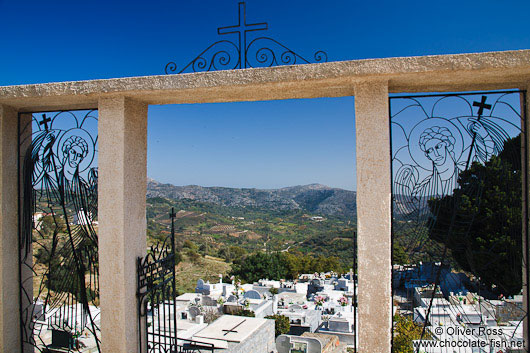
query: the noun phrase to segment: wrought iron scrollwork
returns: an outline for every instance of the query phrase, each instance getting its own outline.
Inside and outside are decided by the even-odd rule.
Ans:
[[[189,63],[180,70],[175,62],[169,62],[165,67],[165,74],[211,71],[275,66],[283,65],[308,64],[312,62],[310,61],[273,38],[265,37],[259,37],[254,39],[247,43],[247,33],[250,32],[268,30],[268,24],[264,23],[246,24],[246,4],[243,2],[239,2],[239,18],[238,25],[218,28],[218,35],[234,34],[238,35],[238,40],[234,42],[227,40],[221,40],[214,43],[208,47]],[[328,58],[324,51],[320,50],[314,54],[314,63],[327,62]]]
[[[176,303],[177,292],[176,287],[176,260],[174,220],[176,216],[173,208],[170,213],[171,225],[171,234],[165,238],[163,242],[152,245],[145,257],[137,259],[137,286],[138,312],[140,331],[139,341],[143,351],[150,353],[189,353],[214,352],[214,345],[181,338],[178,338],[177,322],[178,318],[178,307]]]
[[[522,269],[529,270],[523,252],[523,225],[522,198],[525,182],[526,166],[522,163],[521,148],[526,149],[524,137],[525,117],[520,105],[525,92],[514,91],[456,94],[397,96],[391,98],[393,229],[394,254],[399,254],[400,259],[395,258],[394,283],[396,302],[400,302],[395,328],[397,335],[409,335],[416,340],[465,340],[457,335],[446,334],[447,328],[464,326],[481,327],[502,326],[504,333],[497,336],[471,334],[466,340],[484,340],[488,345],[492,342],[513,344],[523,340],[521,326],[528,308],[513,298],[523,292]],[[403,323],[412,309],[416,324]],[[408,327],[411,332],[403,332]]]
[[[97,111],[66,111],[52,114],[34,114],[30,122],[20,128],[20,142],[19,151],[22,161],[21,186],[22,211],[19,244],[21,253],[20,274],[22,342],[25,348],[46,353],[50,347],[60,348],[68,351],[99,350],[99,277],[97,223],[97,194],[98,176],[96,163],[97,159]]]
[[[251,41],[247,46],[245,55],[246,59],[246,67],[256,67],[261,66],[268,67],[282,65],[309,64],[309,61],[274,39],[266,37],[260,37]],[[322,51],[317,51],[314,55],[315,62],[327,62],[327,54]]]

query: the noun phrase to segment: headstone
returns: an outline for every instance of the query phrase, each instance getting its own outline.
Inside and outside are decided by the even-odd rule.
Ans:
[[[196,293],[203,293],[204,289],[205,291],[204,285],[204,281],[201,279],[200,278],[197,282],[197,284],[195,290]]]
[[[230,295],[228,299],[227,298],[227,302],[229,302],[233,303],[237,302],[237,297],[233,295]]]
[[[202,298],[202,305],[205,306],[215,306],[217,305],[217,301],[213,299],[209,296],[208,295],[204,295]]]
[[[234,286],[230,284],[223,284],[222,293],[223,296],[225,297],[229,296],[230,293],[234,291]]]
[[[276,346],[278,353],[290,353],[294,352],[299,353],[322,353],[322,343],[318,339],[309,337],[294,336],[290,335],[279,335],[276,340]]]
[[[241,311],[243,308],[244,307],[238,304],[226,303],[223,307],[223,313],[226,314],[230,315],[234,315]]]
[[[328,329],[331,331],[342,332],[347,333],[351,332],[350,326],[351,327],[350,323],[344,318],[332,317],[328,322]]]
[[[262,299],[261,295],[255,290],[250,290],[246,292],[245,291],[244,298],[249,299]]]
[[[44,308],[44,303],[39,300],[33,304],[33,313],[32,311],[34,321],[45,321]]]
[[[322,281],[319,279],[312,279],[307,288],[307,293],[306,297],[309,298],[311,295],[312,294],[322,291],[324,289],[323,285],[323,281]]]
[[[201,315],[201,312],[199,308],[195,306],[191,306],[188,310],[191,318],[193,321],[199,315]]]
[[[292,304],[294,305],[290,305],[289,308],[292,311],[298,310],[302,310],[302,307],[301,306],[297,304]]]

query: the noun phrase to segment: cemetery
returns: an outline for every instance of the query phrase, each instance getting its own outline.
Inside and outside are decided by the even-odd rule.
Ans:
[[[528,346],[528,198],[528,127],[530,75],[530,50],[358,60],[258,68],[246,64],[247,42],[231,70],[171,74],[171,63],[166,67],[167,75],[22,85],[0,87],[0,346],[4,352],[22,353],[37,352],[255,352],[390,353],[408,334],[404,328],[413,327],[410,344],[420,345],[425,352],[442,352],[463,342],[474,342],[484,353],[499,349],[525,353]],[[356,157],[357,175],[357,272],[301,274],[294,281],[261,279],[255,283],[197,281],[195,293],[178,294],[175,283],[176,249],[174,222],[177,210],[168,210],[171,227],[164,239],[148,249],[146,240],[147,122],[149,105],[212,103],[355,96]],[[514,202],[518,211],[503,216],[513,237],[484,251],[484,245],[473,244],[488,254],[486,263],[463,244],[477,239],[468,236],[476,229],[474,206]],[[476,192],[465,189],[479,180],[491,181],[494,174],[518,187],[502,193],[489,184]],[[394,243],[412,250],[410,258],[393,263]],[[411,255],[425,256],[425,249],[437,249],[440,261],[422,262]],[[442,108],[447,101],[458,101],[465,114]],[[240,26],[220,28],[219,33],[242,33]],[[402,230],[417,237],[407,245],[400,237]],[[279,320],[290,323],[288,332],[276,332]],[[506,229],[488,231],[506,240]],[[508,262],[512,272],[495,270]],[[483,216],[479,225],[494,227]],[[485,191],[482,205],[475,199]],[[264,29],[267,24],[257,23],[254,28]],[[483,236],[478,242],[496,241]],[[503,201],[487,199],[505,195]],[[455,258],[446,262],[447,251]],[[50,230],[50,217],[57,228]]]

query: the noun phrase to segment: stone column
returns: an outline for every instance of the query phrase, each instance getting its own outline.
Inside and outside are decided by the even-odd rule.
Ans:
[[[18,211],[18,173],[17,169],[18,147],[17,111],[11,107],[0,105],[0,352],[21,352],[20,325],[20,314],[19,309],[20,303],[19,280]]]
[[[28,242],[28,246],[24,245],[20,247],[20,297],[21,319],[22,330],[21,331],[23,348],[22,353],[35,353],[35,340],[33,335],[33,331],[35,326],[34,313],[34,291],[33,283],[34,279],[33,258],[33,242]],[[20,178],[19,201],[21,204],[19,218],[19,227],[32,226],[33,214],[23,214],[25,198],[24,192],[30,190],[25,190],[24,183],[24,164],[27,154],[31,153],[32,133],[32,113],[23,113],[18,115],[19,123],[19,146],[20,156],[19,162]],[[24,222],[30,222],[29,224]]]
[[[523,205],[523,210],[522,214],[523,220],[523,249],[522,253],[523,257],[523,268],[522,272],[523,276],[522,282],[523,286],[523,308],[527,314],[528,313],[528,298],[529,294],[528,289],[528,256],[529,252],[527,239],[530,228],[529,220],[530,208],[529,210],[530,202],[528,200],[530,196],[530,191],[528,187],[529,183],[530,161],[530,148],[526,148],[525,145],[530,146],[530,83],[526,88],[527,94],[521,98],[521,111],[525,118],[522,128],[525,133],[522,136],[522,142],[527,142],[521,144],[522,167],[526,172],[523,176],[523,193],[522,197]],[[530,348],[529,343],[529,319],[526,315],[523,321],[523,334],[525,345],[525,352],[528,352]]]
[[[360,353],[390,353],[391,345],[392,312],[391,283],[391,172],[388,85],[387,81],[370,81],[355,86],[355,95],[357,195],[358,287],[358,344]]]
[[[146,213],[147,149],[147,105],[124,97],[100,99],[99,104],[99,178],[98,193],[100,295],[101,315],[101,340],[103,352],[122,353],[138,352],[138,326],[136,290],[136,263],[137,257],[146,255]]]

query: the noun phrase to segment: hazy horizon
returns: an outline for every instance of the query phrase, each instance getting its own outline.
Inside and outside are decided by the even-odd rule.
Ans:
[[[151,180],[163,184],[168,184],[179,187],[196,186],[207,188],[222,188],[245,189],[268,190],[275,190],[284,188],[288,188],[302,186],[319,185],[335,189],[340,189],[355,192],[357,191],[354,189],[347,189],[339,187],[332,186],[317,182],[305,184],[288,185],[275,188],[250,187],[246,186],[235,186],[213,185],[187,184],[183,185],[184,184],[176,184],[169,182],[165,182],[148,176],[148,181]]]

